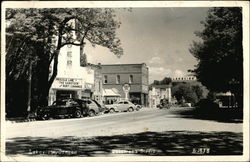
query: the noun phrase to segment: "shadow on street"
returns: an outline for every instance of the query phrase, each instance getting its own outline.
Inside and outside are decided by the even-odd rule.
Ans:
[[[141,132],[143,133],[121,135],[109,136],[85,137],[80,138],[78,137],[67,136],[59,138],[31,137],[21,137],[9,139],[6,143],[6,155],[10,156],[19,154],[29,156],[124,156],[120,150],[127,151],[131,154],[135,154],[141,156],[145,155],[158,156],[170,156],[193,155],[242,155],[243,145],[242,147],[243,140],[242,133],[224,132],[203,132],[181,131],[153,132]],[[202,148],[208,148],[209,152],[201,152],[193,151]]]
[[[224,109],[206,110],[201,110],[193,108],[188,108],[177,110],[178,108],[175,109],[178,111],[174,111],[170,113],[175,114],[174,118],[187,118],[205,120],[211,120],[219,122],[228,123],[242,123],[243,121],[243,113],[242,109],[234,109],[236,108],[228,109]]]

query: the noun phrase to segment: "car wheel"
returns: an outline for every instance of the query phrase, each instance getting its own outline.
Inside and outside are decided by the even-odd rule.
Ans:
[[[76,110],[74,114],[74,117],[79,118],[80,118],[82,114],[80,110]]]
[[[94,110],[90,110],[88,114],[91,118],[92,117],[96,115],[95,114]]]
[[[110,113],[114,113],[115,111],[112,107],[109,111]]]
[[[48,115],[44,114],[41,118],[43,120],[48,120],[49,119]]]
[[[135,110],[131,107],[127,110],[130,112],[134,111]]]

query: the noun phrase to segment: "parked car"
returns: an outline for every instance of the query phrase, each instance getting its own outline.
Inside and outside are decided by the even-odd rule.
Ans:
[[[162,109],[163,108],[167,108],[168,110],[171,106],[171,105],[167,99],[161,99],[160,102],[161,103],[157,105],[157,108]]]
[[[136,104],[134,104],[136,108],[134,109],[138,111],[142,108],[142,105]]]
[[[118,112],[122,112],[127,111],[131,112],[137,109],[136,108],[136,107],[132,102],[128,101],[120,101],[113,104],[109,105],[106,105],[106,106],[109,110],[110,113]]]
[[[104,113],[106,111],[106,107],[101,105],[96,101],[91,99],[87,99],[83,100],[85,102],[87,109],[87,115],[91,117],[96,115],[99,114]]]
[[[71,98],[69,99],[60,100],[53,102],[54,103],[50,106],[38,108],[37,113],[37,118],[45,120],[51,118],[55,118],[74,117],[79,118],[83,116],[94,116],[99,113],[105,110],[100,106],[100,104],[94,100],[88,99],[84,100],[78,99],[73,99]]]
[[[82,103],[83,101],[76,99],[63,99],[65,100],[60,100],[54,101],[52,105],[51,106],[43,107],[39,107],[37,111],[37,118],[46,120],[45,119],[53,118],[70,117],[74,117],[78,118],[87,111],[86,107],[84,107]]]

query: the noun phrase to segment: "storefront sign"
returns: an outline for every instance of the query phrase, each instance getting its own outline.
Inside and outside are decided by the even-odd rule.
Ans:
[[[55,81],[55,88],[60,88],[75,89],[82,89],[82,79],[78,78],[56,78]]]

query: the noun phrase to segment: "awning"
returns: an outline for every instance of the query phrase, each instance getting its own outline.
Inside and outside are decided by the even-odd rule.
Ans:
[[[111,96],[109,97],[113,96],[118,97],[122,96],[118,93],[116,92],[119,92],[115,89],[114,88],[110,89],[103,89],[103,95],[104,97],[108,97]]]

